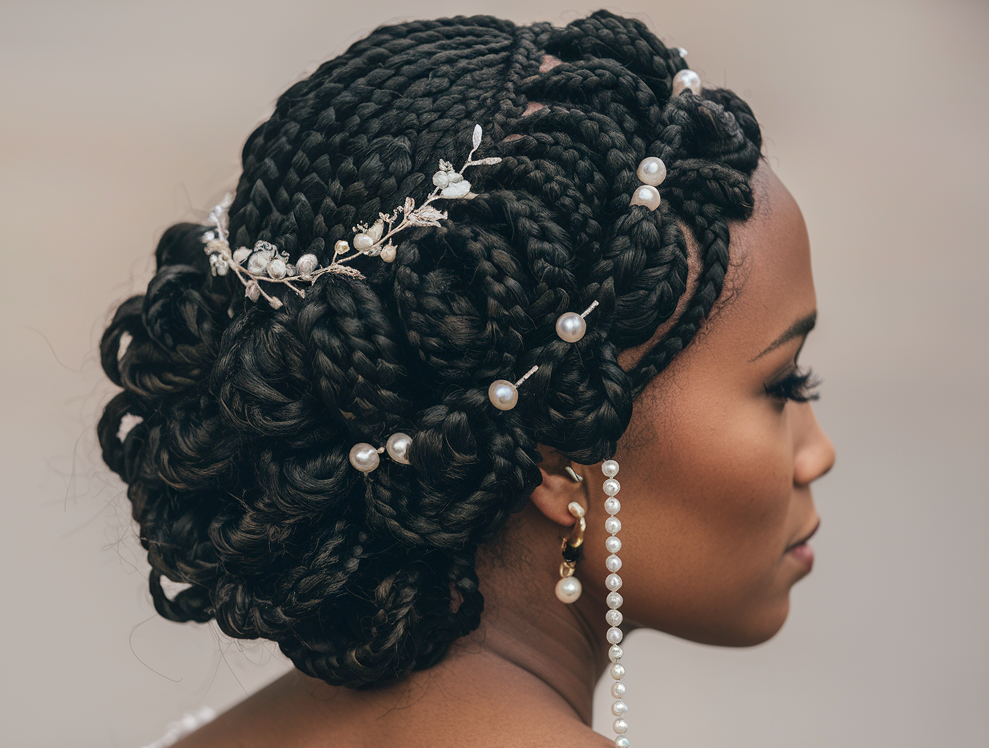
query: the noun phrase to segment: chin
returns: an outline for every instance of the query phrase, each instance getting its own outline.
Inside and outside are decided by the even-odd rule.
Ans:
[[[782,628],[787,618],[789,610],[789,599],[787,595],[781,603],[770,608],[753,611],[748,616],[741,616],[726,634],[725,640],[719,643],[723,646],[734,647],[752,647],[763,643],[774,637]]]
[[[664,627],[664,631],[678,637],[703,644],[727,647],[753,647],[768,641],[780,631],[786,620],[789,610],[789,599],[787,595],[780,603],[742,611],[718,611],[716,621],[712,618],[702,623],[696,621],[692,626],[688,621],[676,627]]]

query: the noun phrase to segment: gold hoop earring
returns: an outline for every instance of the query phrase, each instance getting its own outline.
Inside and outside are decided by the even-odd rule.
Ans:
[[[563,557],[563,561],[560,566],[560,579],[557,583],[555,590],[557,598],[563,603],[570,604],[576,601],[580,597],[582,590],[581,582],[574,576],[575,566],[580,554],[579,549],[583,542],[586,528],[585,512],[582,506],[576,502],[570,502],[567,509],[576,519],[570,537],[563,540],[561,549]]]

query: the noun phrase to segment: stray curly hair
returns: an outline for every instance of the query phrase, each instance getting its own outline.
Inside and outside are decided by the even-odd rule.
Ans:
[[[410,196],[423,197],[440,157],[457,162],[467,151],[475,122],[485,129],[484,153],[504,160],[471,176],[479,198],[449,204],[449,221],[405,233],[394,262],[360,258],[364,281],[332,274],[321,277],[303,298],[286,293],[278,311],[246,300],[237,279],[210,275],[200,225],[180,224],[166,230],[156,250],[157,270],[146,291],[121,303],[101,340],[102,368],[121,391],[107,405],[98,426],[105,463],[123,478],[151,567],[150,588],[158,613],[172,621],[215,621],[231,637],[273,639],[301,671],[335,685],[369,687],[436,664],[453,641],[478,627],[483,607],[474,556],[540,483],[538,443],[586,465],[610,457],[629,422],[634,398],[690,342],[720,296],[729,259],[729,219],[744,219],[752,212],[751,176],[760,159],[761,135],[750,108],[732,93],[714,88],[672,97],[672,78],[686,63],[639,22],[602,11],[561,28],[545,23],[522,26],[484,15],[382,26],[281,95],[273,115],[248,138],[231,217],[232,246],[267,240],[296,258],[312,252],[326,265],[335,242]],[[348,452],[357,441],[380,445],[395,430],[414,435],[409,467],[387,460],[366,476],[349,465]],[[699,283],[666,335],[627,373],[617,362],[618,352],[647,342],[687,293],[688,250],[685,229],[697,240]],[[629,205],[641,159],[660,156],[669,169],[659,210]],[[486,389],[493,379],[513,379],[538,362],[513,411],[500,411],[490,405]],[[599,300],[583,340],[569,345],[554,334],[558,315],[582,309]],[[161,577],[190,585],[171,599],[162,591]],[[141,421],[118,439],[123,417]]]

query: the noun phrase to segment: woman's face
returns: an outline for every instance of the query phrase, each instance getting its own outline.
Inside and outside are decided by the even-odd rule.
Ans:
[[[726,279],[723,313],[716,313],[696,340],[655,379],[637,401],[630,427],[618,447],[622,532],[623,612],[628,622],[704,643],[741,646],[763,642],[778,631],[787,616],[790,586],[810,572],[813,552],[801,544],[819,525],[809,484],[829,470],[834,460],[834,447],[817,423],[810,403],[785,399],[776,385],[795,372],[799,352],[816,310],[808,237],[801,213],[791,195],[767,166],[761,165],[754,178],[756,208],[752,219],[732,226],[732,265]],[[604,569],[604,521],[590,523],[584,570]],[[600,470],[591,472],[590,496],[603,497]],[[646,347],[622,353],[621,363],[627,370]]]

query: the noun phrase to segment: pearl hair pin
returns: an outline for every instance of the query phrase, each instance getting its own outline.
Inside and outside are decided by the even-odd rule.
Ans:
[[[362,255],[376,256],[389,263],[396,259],[396,246],[392,240],[398,233],[412,227],[437,226],[449,215],[433,206],[434,201],[472,199],[478,196],[471,191],[471,184],[462,174],[469,167],[501,163],[500,157],[472,159],[482,140],[482,127],[475,124],[472,140],[472,149],[460,170],[455,170],[451,163],[441,159],[432,179],[434,190],[419,207],[410,196],[390,214],[379,213],[379,219],[369,226],[363,223],[354,227],[353,247],[347,240],[336,241],[330,264],[321,268],[315,254],[304,254],[293,264],[289,262],[289,255],[267,241],[257,241],[252,250],[244,246],[232,251],[228,243],[229,209],[233,198],[229,194],[211,211],[208,222],[214,227],[202,235],[213,275],[225,276],[231,269],[244,286],[246,297],[255,302],[263,296],[272,308],[278,309],[284,304],[278,297],[270,295],[262,284],[280,284],[289,288],[301,297],[305,297],[305,289],[298,287],[300,283],[312,283],[324,273],[338,273],[363,280],[363,273],[345,264]]]
[[[637,176],[641,183],[634,193],[630,205],[641,205],[652,211],[656,210],[661,204],[661,197],[657,187],[665,180],[667,173],[666,165],[659,157],[647,157],[640,162],[637,171]]]
[[[490,402],[497,408],[504,411],[511,410],[518,404],[518,387],[537,371],[539,366],[535,365],[522,377],[514,383],[503,379],[496,380],[489,385],[488,394]],[[558,318],[555,327],[557,335],[566,342],[575,343],[582,339],[586,331],[586,316],[598,306],[599,302],[595,299],[582,313],[566,312]]]
[[[697,73],[692,70],[684,68],[677,73],[673,79],[673,96],[681,94],[686,90],[690,90],[694,95],[699,95],[701,90],[701,80]]]
[[[396,462],[406,465],[410,464],[408,453],[412,440],[410,436],[401,432],[396,432],[389,437],[384,448],[376,448],[368,443],[357,443],[350,449],[349,460],[352,466],[363,473],[368,473],[376,469],[381,461],[379,455],[385,452]]]

